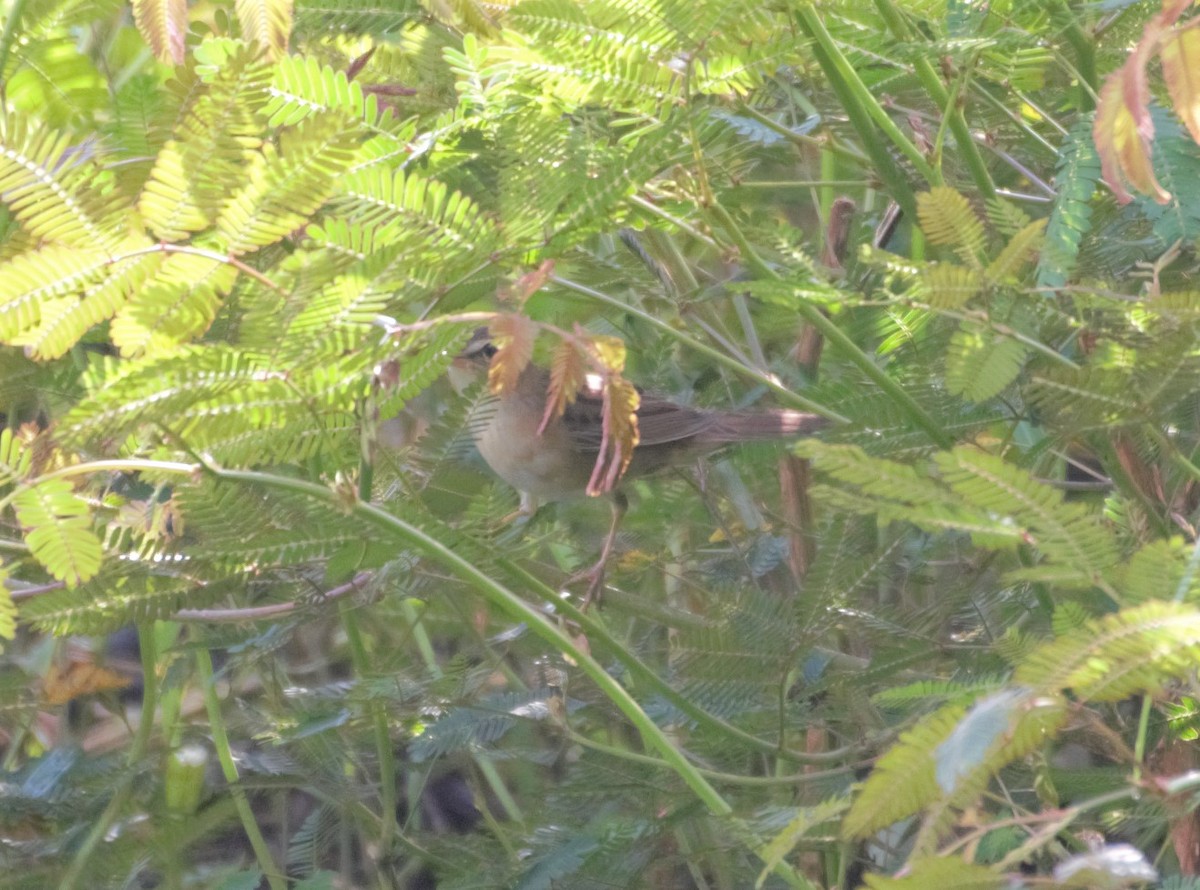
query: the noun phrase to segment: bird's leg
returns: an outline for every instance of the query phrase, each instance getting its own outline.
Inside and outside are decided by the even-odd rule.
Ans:
[[[524,491],[519,491],[520,499],[518,510],[504,516],[500,525],[508,525],[513,522],[523,525],[533,518],[540,506],[536,498]]]
[[[568,584],[581,580],[588,579],[588,587],[580,609],[584,611],[594,602],[598,602],[603,588],[606,566],[615,542],[621,520],[628,508],[628,501],[620,491],[615,491],[610,494],[611,514],[611,522],[599,558],[595,564],[588,569],[574,575],[568,580]]]

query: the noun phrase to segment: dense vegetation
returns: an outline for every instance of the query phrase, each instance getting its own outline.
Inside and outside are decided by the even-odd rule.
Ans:
[[[1200,664],[1200,293],[1191,287],[1200,222],[1200,109],[1191,81],[1200,35],[1186,3],[728,0],[343,0],[7,0],[0,42],[0,788],[1,885],[14,887],[835,888],[1200,885],[1195,665]],[[788,406],[827,415],[828,430],[786,448],[758,443],[624,486],[631,499],[599,605],[584,612],[573,574],[596,558],[608,513],[594,498],[554,505],[512,522],[518,495],[488,473],[470,447],[471,418],[491,397],[486,384],[455,393],[446,369],[481,322],[503,335],[495,385],[530,351],[566,379],[592,370],[609,393],[607,457],[618,469],[634,440],[631,381],[696,406]]]

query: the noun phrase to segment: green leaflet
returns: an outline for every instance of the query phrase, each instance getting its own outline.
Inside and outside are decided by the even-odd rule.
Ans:
[[[76,495],[70,483],[62,478],[20,485],[12,498],[12,505],[18,520],[25,530],[24,536],[35,558],[56,578],[73,587],[93,577],[100,568],[102,557],[101,543],[91,529],[91,517],[86,503]]]
[[[1057,197],[1046,230],[1046,242],[1038,263],[1037,284],[1039,288],[1061,287],[1071,278],[1082,240],[1091,229],[1092,208],[1090,203],[1100,176],[1100,162],[1091,136],[1091,117],[1085,117],[1076,124],[1062,146],[1056,175]]]

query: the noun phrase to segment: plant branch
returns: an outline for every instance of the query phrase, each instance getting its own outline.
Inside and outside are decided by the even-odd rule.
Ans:
[[[233,256],[192,246],[166,243],[160,243],[153,246],[131,250],[115,255],[109,260],[109,264],[136,257],[160,252],[167,254],[185,254],[209,259],[215,262],[226,264],[231,266],[275,291],[286,296],[287,291],[262,273]]]
[[[253,850],[260,869],[265,875],[271,890],[287,890],[287,880],[285,874],[277,867],[242,786],[225,727],[220,701],[217,694],[211,656],[207,648],[201,647],[195,651],[197,669],[205,701],[215,751],[244,830]]]
[[[949,448],[953,442],[916,401],[867,356],[845,333],[809,301],[801,299],[798,304],[799,313],[840,352],[895,401],[899,408],[923,429],[939,447]],[[741,257],[751,271],[762,280],[783,280],[758,254],[725,208],[715,203],[710,209],[741,253]]]
[[[593,658],[560,629],[511,590],[490,577],[455,551],[453,546],[436,538],[373,504],[359,501],[348,508],[354,513],[378,525],[394,536],[438,562],[475,589],[484,599],[512,619],[525,623],[534,633],[553,645],[581,669],[636,727],[649,747],[656,750],[704,804],[716,815],[729,815],[733,810],[719,793],[703,778],[622,686]],[[338,497],[328,488],[300,479],[281,477],[254,471],[226,470],[207,463],[206,468],[218,478],[255,484],[302,494],[336,507]]]
[[[951,96],[926,55],[918,54],[913,63],[914,72],[935,105],[942,108],[959,150],[978,189],[985,198],[995,197],[995,186],[972,136],[958,101],[951,102]],[[897,40],[906,43],[913,41],[913,32],[892,0],[875,0],[875,5],[887,26]]]
[[[854,127],[864,148],[890,192],[910,219],[916,219],[915,196],[906,178],[879,137],[880,130],[930,185],[942,185],[942,176],[928,162],[918,148],[902,133],[859,76],[857,72],[837,47],[814,6],[808,3],[799,5],[794,14],[798,25],[811,40],[813,52]]]

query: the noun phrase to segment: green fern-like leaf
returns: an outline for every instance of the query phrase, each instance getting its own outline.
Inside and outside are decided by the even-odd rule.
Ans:
[[[399,225],[394,221],[377,224],[357,222],[351,223],[339,218],[331,218],[310,226],[306,233],[313,247],[317,247],[339,255],[339,270],[353,262],[359,261],[397,242],[403,235]]]
[[[171,120],[167,118],[168,102],[158,79],[148,74],[129,78],[117,92],[113,109],[114,117],[105,130],[106,136],[120,156],[129,159],[125,167],[136,172],[136,177],[123,171],[119,175],[118,183],[131,200],[135,198],[149,171],[153,159],[170,135]]]
[[[228,194],[228,183],[240,181],[244,169],[262,143],[262,110],[268,98],[267,88],[272,76],[272,67],[260,58],[256,48],[234,44],[209,42],[196,51],[197,60],[204,62],[182,70],[170,87],[180,105],[179,118],[174,130],[175,137],[162,148],[139,201],[139,212],[160,240],[177,241],[208,226]]]
[[[365,95],[359,82],[347,80],[345,72],[336,70],[311,56],[303,57],[295,56],[281,59],[276,66],[273,79],[269,87],[269,99],[263,109],[269,127],[293,126],[314,114],[329,113],[350,115],[360,120],[373,132],[387,132],[379,128],[380,114],[376,98],[372,95]]]
[[[982,678],[977,680],[967,681],[948,680],[944,681],[919,681],[914,683],[883,690],[872,696],[872,701],[881,707],[908,709],[923,706],[927,707],[931,701],[938,704],[951,703],[969,704],[984,694],[994,691],[999,688],[1002,682],[1000,678]]]
[[[222,298],[233,286],[238,273],[231,265],[207,257],[185,254],[173,254],[160,266],[152,277],[138,288],[132,300],[119,311],[110,329],[111,339],[128,356],[170,354],[182,344],[206,330],[215,317]]]
[[[951,339],[946,358],[946,384],[949,392],[961,394],[973,402],[982,402],[1000,393],[1014,381],[1022,370],[1029,351],[1022,343],[1010,337],[1006,337],[973,322],[964,322]]]
[[[33,114],[54,128],[71,129],[82,121],[94,121],[97,109],[103,107],[109,95],[105,74],[98,68],[96,54],[78,39],[81,32],[101,21],[120,14],[120,0],[96,0],[92,4],[75,0],[46,0],[37,4],[5,7],[5,22],[8,35],[5,70],[0,75],[5,83],[6,107],[26,115]]]
[[[7,485],[24,478],[29,474],[32,464],[32,451],[25,446],[21,439],[15,437],[12,428],[0,429],[0,486]]]
[[[399,0],[382,5],[376,0],[341,0],[333,7],[325,0],[294,0],[294,32],[305,35],[337,37],[355,35],[368,35],[380,39],[400,33],[405,26],[414,20],[426,17],[429,12],[416,0]]]
[[[1005,689],[982,698],[966,711],[959,705],[947,705],[909,731],[880,759],[842,825],[844,834],[851,837],[867,835],[912,814],[926,810],[926,830],[936,833],[951,809],[969,805],[982,792],[990,778],[1005,765],[1037,749],[1066,719],[1065,703],[1054,696],[1036,696],[1023,689]]]
[[[18,521],[25,530],[25,538],[33,555],[51,575],[72,587],[93,577],[100,568],[103,555],[100,541],[92,531],[89,506],[76,495],[70,483],[64,479],[50,479],[22,485],[13,496],[12,502]]]
[[[235,0],[235,10],[241,25],[243,36],[265,48],[270,56],[276,57],[286,53],[292,22],[292,0]]]
[[[333,190],[335,179],[352,161],[357,136],[340,115],[326,115],[307,119],[294,129],[283,134],[278,152],[268,144],[243,173],[245,184],[228,199],[216,221],[216,228],[229,253],[235,255],[273,243],[303,225]]]
[[[390,306],[400,281],[405,281],[409,270],[408,256],[401,245],[390,245],[349,269],[310,298],[286,324],[276,323],[275,331],[291,333],[290,342],[279,344],[289,364],[359,348],[367,334],[373,330],[376,321]],[[270,317],[264,315],[261,320],[270,325]]]
[[[1182,601],[1195,602],[1200,592],[1200,579],[1194,575],[1190,576],[1190,585],[1184,586],[1185,579],[1189,578],[1187,566],[1193,548],[1179,538],[1150,542],[1139,549],[1123,564],[1114,578],[1114,584],[1120,589],[1123,602],[1133,605],[1152,600],[1165,600],[1178,598]]]
[[[812,807],[801,808],[785,827],[757,852],[764,864],[755,887],[760,887],[777,865],[790,855],[800,841],[814,829],[834,819],[847,809],[849,802],[843,798],[835,798]]]
[[[208,437],[207,448],[213,456],[228,466],[249,466],[265,461],[288,463],[320,460],[337,465],[346,465],[361,451],[359,418],[349,411],[331,411],[314,417],[310,415],[265,430],[231,427],[221,434]]]
[[[866,875],[866,886],[872,890],[923,890],[934,887],[953,887],[957,890],[1004,890],[1012,884],[1011,879],[984,866],[971,863],[952,857],[926,857],[907,864],[904,876],[895,877],[873,874]]]
[[[985,236],[982,223],[964,196],[949,187],[939,187],[918,196],[918,212],[921,229],[932,244],[953,247],[966,265],[978,269],[985,245]]]
[[[1188,676],[1200,657],[1200,614],[1191,605],[1152,601],[1092,621],[1085,626],[1041,647],[1029,655],[1016,669],[1014,681],[1037,689],[1052,690],[1069,689],[1082,701],[1118,701],[1136,692],[1155,693],[1171,680]]]
[[[960,447],[951,452],[937,455],[935,459],[950,487],[978,509],[1009,515],[1030,531],[1035,545],[1046,557],[1070,570],[1079,583],[1094,584],[1117,559],[1117,551],[1111,532],[1098,522],[1094,513],[1082,505],[1064,502],[1062,493],[1001,458],[972,449]]]
[[[190,486],[180,492],[180,508],[188,522],[189,532],[198,539],[193,552],[207,563],[223,567],[230,572],[245,572],[249,566],[263,571],[271,567],[301,565],[333,555],[348,545],[384,544],[388,541],[376,525],[351,516],[318,512],[312,499],[299,494],[266,494],[257,489],[231,485]]]
[[[1057,604],[1051,619],[1051,627],[1053,634],[1057,637],[1065,635],[1084,626],[1093,615],[1079,602],[1067,601]]]
[[[1012,202],[996,197],[986,203],[987,218],[993,227],[1007,238],[1011,239],[1019,232],[1031,224],[1030,216]]]
[[[628,25],[619,31],[589,21],[588,10],[557,0],[533,0],[522,4],[508,17],[514,28],[528,29],[529,37],[522,35],[495,54],[509,63],[515,73],[538,87],[549,90],[561,101],[571,107],[600,101],[631,110],[635,108],[654,109],[677,99],[681,84],[678,74],[667,65],[669,59],[655,46],[652,32],[646,42],[627,39]],[[650,16],[638,16],[631,25],[648,23]],[[659,34],[659,40],[668,39],[667,35]]]
[[[948,504],[949,500],[936,481],[920,473],[917,468],[911,465],[869,456],[857,446],[834,446],[806,440],[797,446],[797,453],[817,463],[820,471],[842,481],[861,487],[865,493],[890,500],[899,501]]]
[[[884,522],[908,522],[931,531],[955,530],[970,533],[981,546],[1010,547],[1020,542],[1021,532],[1002,516],[989,513],[948,491],[935,480],[920,474],[911,466],[868,456],[856,446],[837,446],[807,441],[797,445],[796,452],[813,460],[818,471],[860,489],[863,497],[843,487],[815,486],[812,495],[836,509],[876,515]]]
[[[336,809],[329,804],[315,807],[290,837],[287,852],[287,866],[290,873],[307,874],[317,869],[323,853],[336,847],[339,825]]]
[[[456,77],[455,86],[459,94],[459,107],[469,114],[486,115],[487,111],[501,101],[508,86],[505,78],[494,77],[502,67],[489,65],[488,47],[477,40],[473,34],[466,34],[462,42],[462,48],[448,47],[443,50],[444,59]]]
[[[133,295],[142,293],[147,281],[161,268],[165,258],[160,252],[147,253],[134,249],[109,264],[106,277],[86,287],[79,296],[42,304],[37,323],[12,338],[14,345],[22,346],[31,357],[40,360],[52,359],[63,355],[79,342],[89,330],[117,313]]]
[[[49,633],[59,635],[112,633],[135,622],[168,619],[182,608],[203,608],[245,589],[245,577],[200,579],[195,573],[200,569],[193,560],[187,573],[171,575],[168,570],[149,575],[135,564],[110,562],[90,580],[75,587],[48,593],[23,603],[20,612],[22,620]]]
[[[981,291],[984,279],[978,270],[950,263],[932,263],[921,270],[921,280],[926,292],[930,304],[937,308],[956,309],[965,305]]]
[[[1091,230],[1091,201],[1101,174],[1100,162],[1092,137],[1092,123],[1089,117],[1079,121],[1072,129],[1060,151],[1056,175],[1057,197],[1047,225],[1045,239],[1038,263],[1037,284],[1038,288],[1060,288],[1071,279],[1083,237]]]
[[[415,761],[420,762],[437,758],[471,745],[486,745],[495,742],[522,720],[541,720],[550,717],[546,690],[535,690],[530,692],[504,693],[488,697],[472,705],[454,707],[438,720],[430,724],[410,743],[409,754]]]
[[[1141,404],[1127,368],[1111,367],[1097,367],[1082,370],[1055,368],[1044,368],[1032,374],[1027,397],[1032,406],[1058,428],[1066,430],[1074,436],[1093,429],[1111,430],[1116,427],[1139,422],[1141,415]]]
[[[1195,142],[1164,109],[1153,107],[1151,111],[1155,132],[1153,161],[1155,174],[1163,188],[1171,193],[1173,199],[1163,205],[1145,196],[1137,199],[1146,216],[1154,222],[1154,231],[1164,244],[1171,244],[1179,240],[1189,241],[1200,235],[1200,210],[1196,209],[1200,201],[1200,150]]]
[[[844,838],[865,837],[919,811],[938,798],[939,792],[936,776],[936,751],[951,735],[967,710],[966,706],[954,704],[944,707],[923,720],[901,736],[899,741],[879,759],[842,823],[841,830]]]
[[[377,165],[354,172],[339,181],[339,190],[346,197],[335,206],[335,210],[350,222],[369,225],[395,221],[407,235],[406,242],[419,244],[425,256],[438,256],[443,263],[465,253],[473,256],[486,255],[497,243],[497,232],[470,198],[457,192],[452,192],[442,183],[402,171],[393,172]]]
[[[72,137],[66,133],[59,133],[16,115],[0,114],[0,195],[12,214],[26,231],[41,241],[101,251],[116,240],[111,222],[115,194],[102,191],[100,185],[103,181],[95,164],[87,158],[87,151],[72,145]]]
[[[8,574],[5,565],[0,561],[0,639],[10,640],[14,638],[16,630],[17,608],[5,583]],[[4,646],[0,645],[1,652]]]
[[[1018,687],[997,691],[977,700],[936,752],[935,776],[943,799],[930,813],[932,823],[936,823],[939,809],[970,804],[984,789],[991,777],[1007,764],[1041,747],[1062,726],[1067,716],[1066,702],[1059,697],[1031,695],[1029,690]]]
[[[0,342],[11,343],[27,331],[42,324],[44,315],[54,317],[57,307],[69,307],[79,302],[76,295],[105,276],[111,259],[104,251],[49,246],[37,251],[21,255],[0,267]]]
[[[1013,235],[997,257],[989,263],[984,274],[988,281],[994,285],[1005,284],[1018,273],[1029,259],[1039,251],[1046,226],[1046,219],[1031,222]]]
[[[176,241],[185,238],[188,234],[202,230],[209,225],[209,217],[189,187],[188,179],[193,175],[189,167],[189,153],[182,144],[171,139],[160,149],[150,176],[146,183],[138,207],[147,223],[162,241]]]
[[[722,620],[713,621],[704,626],[680,629],[675,648],[679,669],[687,678],[685,694],[708,712],[728,718],[754,710],[769,708],[772,691],[779,683],[778,666],[785,659],[789,646],[794,644],[796,632],[789,606],[776,597],[748,591]]]
[[[181,350],[179,355],[137,366],[124,375],[106,382],[104,389],[63,417],[60,432],[65,440],[85,441],[94,437],[126,436],[138,429],[149,416],[170,418],[171,431],[195,447],[204,447],[210,442],[242,432],[277,428],[311,414],[316,395],[298,391],[285,371],[266,368],[252,358],[229,348]]]

